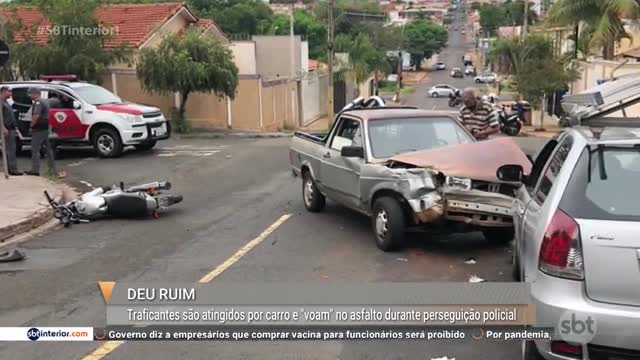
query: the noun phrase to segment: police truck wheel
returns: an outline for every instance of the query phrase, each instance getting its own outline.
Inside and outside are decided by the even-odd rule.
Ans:
[[[143,143],[135,145],[135,148],[140,151],[146,151],[150,150],[156,145],[157,141],[155,140],[152,141]]]
[[[117,157],[121,155],[123,151],[123,146],[122,141],[118,133],[114,130],[110,128],[102,128],[95,131],[93,138],[93,145],[96,152],[100,157],[107,158],[112,158]]]
[[[404,212],[399,202],[395,199],[391,197],[381,197],[375,201],[372,218],[372,225],[377,247],[386,252],[400,249],[404,245],[406,233],[406,221]]]
[[[306,171],[303,176],[303,187],[302,189],[303,201],[306,209],[311,212],[319,212],[323,210],[326,203],[326,199],[324,195],[320,192],[315,183],[310,173]]]

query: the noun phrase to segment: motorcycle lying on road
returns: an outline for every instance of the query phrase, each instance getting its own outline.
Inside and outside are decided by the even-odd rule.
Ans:
[[[162,193],[162,191],[171,189],[171,182],[153,182],[125,188],[123,184],[96,188],[65,204],[59,204],[45,191],[45,196],[55,212],[54,216],[67,228],[72,224],[85,223],[100,218],[109,216],[116,218],[137,218],[151,215],[157,219],[160,211],[165,211],[168,207],[181,202],[183,197],[179,195]]]

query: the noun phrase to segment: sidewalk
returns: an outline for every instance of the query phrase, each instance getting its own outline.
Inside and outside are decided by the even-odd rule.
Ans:
[[[558,127],[550,126],[545,126],[544,131],[537,130],[534,126],[523,126],[520,135],[523,136],[533,137],[552,138],[556,136],[561,133],[563,129]]]
[[[69,199],[74,193],[72,189],[65,185],[52,182],[43,177],[27,176],[10,177],[6,180],[3,172],[0,172],[0,214],[0,245],[13,236],[29,231],[44,224],[53,217],[53,211],[47,202],[43,192],[47,190],[51,196],[58,201],[64,201]]]

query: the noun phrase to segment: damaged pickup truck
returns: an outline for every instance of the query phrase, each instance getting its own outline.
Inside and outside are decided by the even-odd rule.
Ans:
[[[406,108],[381,107],[347,110],[340,113],[328,134],[312,134],[296,132],[290,147],[290,161],[294,175],[303,178],[302,194],[305,207],[312,212],[319,212],[324,208],[327,197],[345,206],[371,217],[377,246],[384,251],[391,251],[402,247],[407,229],[411,227],[427,227],[459,232],[481,230],[489,241],[503,243],[513,239],[512,203],[517,185],[500,181],[496,177],[496,169],[504,164],[520,164],[527,172],[531,165],[530,160],[509,137],[478,141],[449,113]]]

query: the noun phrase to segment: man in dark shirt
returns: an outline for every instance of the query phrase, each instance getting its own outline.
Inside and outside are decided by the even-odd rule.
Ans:
[[[460,111],[459,120],[477,139],[484,139],[494,134],[499,132],[499,122],[498,113],[493,105],[481,99],[476,88],[469,88],[464,90],[463,95],[463,106]]]
[[[11,89],[5,85],[0,88],[0,97],[2,104],[2,109],[4,128],[2,129],[3,139],[6,143],[8,174],[14,176],[24,175],[17,168],[16,145],[17,137],[16,130],[17,125],[12,106],[7,101],[11,96]]]
[[[40,150],[44,146],[47,154],[49,169],[52,174],[56,174],[53,150],[49,138],[49,123],[48,118],[49,110],[49,106],[46,100],[41,99],[41,89],[33,87],[28,89],[28,93],[33,101],[31,109],[32,118],[30,124],[32,135],[31,145],[32,161],[32,170],[26,174],[40,176]]]

